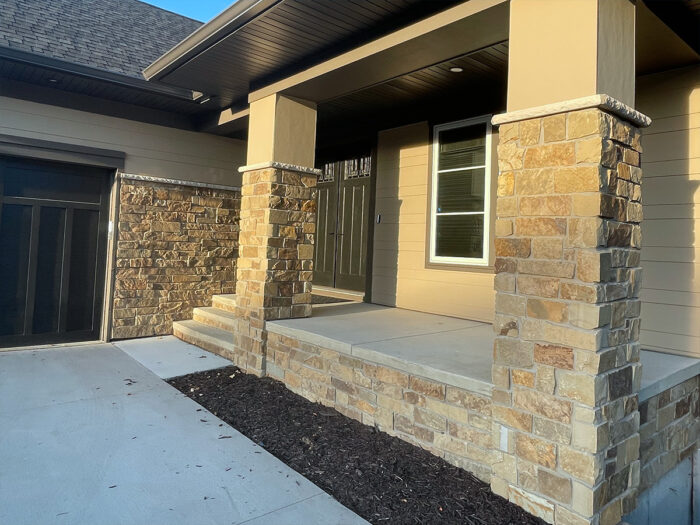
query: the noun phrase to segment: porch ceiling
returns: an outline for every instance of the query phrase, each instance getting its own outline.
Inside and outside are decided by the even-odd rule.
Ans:
[[[377,130],[419,120],[441,118],[443,112],[453,118],[463,111],[474,113],[485,112],[505,105],[508,58],[508,42],[502,42],[472,53],[418,70],[357,92],[319,104],[319,141],[320,145],[337,135],[347,135],[348,131],[355,133],[372,133]],[[449,70],[454,67],[462,68],[462,72],[455,73]]]

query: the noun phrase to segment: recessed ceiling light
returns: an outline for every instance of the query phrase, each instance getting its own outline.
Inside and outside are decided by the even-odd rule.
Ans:
[[[450,66],[449,71],[455,73],[460,73],[464,71],[462,67],[451,67]]]
[[[51,83],[57,83],[58,81],[58,80],[54,78],[50,78],[48,81]]]

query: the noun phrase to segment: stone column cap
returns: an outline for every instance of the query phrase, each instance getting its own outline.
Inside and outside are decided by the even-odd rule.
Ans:
[[[639,127],[647,127],[652,123],[651,118],[618,100],[605,94],[597,94],[595,95],[529,108],[514,111],[495,115],[492,119],[492,125],[498,125],[574,111],[592,108],[598,108],[613,114],[620,118],[628,121]]]
[[[238,168],[238,171],[242,173],[244,172],[270,168],[280,169],[281,170],[312,174],[317,176],[322,174],[322,170],[301,166],[273,161],[269,161],[250,165],[242,166]]]

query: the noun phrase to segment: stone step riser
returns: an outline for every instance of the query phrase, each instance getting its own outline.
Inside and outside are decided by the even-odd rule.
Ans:
[[[235,329],[235,321],[229,319],[222,316],[218,316],[196,308],[193,313],[193,320],[206,325],[228,331],[233,333]]]
[[[234,298],[230,298],[226,296],[214,295],[212,299],[212,307],[229,312],[235,313],[236,303]]]
[[[234,361],[233,341],[226,341],[202,334],[193,329],[181,325],[176,322],[173,325],[173,335],[182,340],[211,352],[224,358]]]

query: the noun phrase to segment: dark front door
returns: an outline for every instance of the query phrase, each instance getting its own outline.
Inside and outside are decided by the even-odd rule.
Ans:
[[[372,169],[371,155],[345,160],[326,163],[318,182],[318,196],[314,284],[364,292],[366,283],[368,236],[370,224],[370,204]]]
[[[106,253],[109,172],[101,169],[0,156],[0,313],[0,347],[98,339],[101,319]]]

